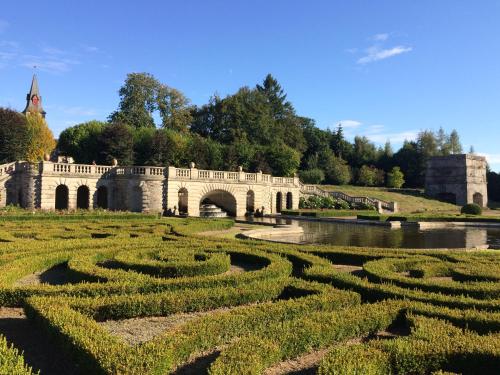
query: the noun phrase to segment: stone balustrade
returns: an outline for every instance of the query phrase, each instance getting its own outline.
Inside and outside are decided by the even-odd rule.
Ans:
[[[230,171],[203,170],[195,168],[184,168],[168,167],[168,176],[169,180],[193,180],[200,181],[223,182],[233,182],[246,183],[267,184],[298,187],[300,184],[298,177],[275,177],[271,175],[260,172],[256,173],[251,173],[240,171],[235,172]]]
[[[153,176],[164,177],[166,168],[161,167],[141,166],[110,166],[98,165],[76,164],[62,163],[42,162],[42,171],[50,173],[60,174],[79,175],[100,176],[108,174],[110,175],[125,176]]]

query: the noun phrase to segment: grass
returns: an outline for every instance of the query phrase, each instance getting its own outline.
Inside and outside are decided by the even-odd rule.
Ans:
[[[394,201],[398,203],[398,212],[403,213],[424,213],[428,212],[437,213],[446,213],[453,214],[459,212],[459,207],[452,204],[425,197],[420,191],[407,191],[403,190],[398,193],[396,190],[378,187],[365,187],[346,185],[347,186],[327,185],[323,185],[322,188],[326,190],[335,191],[339,191],[354,196],[363,196],[380,199],[386,201]]]

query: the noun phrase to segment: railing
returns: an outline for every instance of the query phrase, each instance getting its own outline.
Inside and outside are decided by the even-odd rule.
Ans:
[[[258,173],[250,173],[242,171],[234,172],[228,171],[206,170],[201,170],[194,168],[183,168],[169,167],[168,175],[170,179],[183,179],[209,181],[223,181],[236,182],[255,183],[274,184],[298,186],[298,178],[290,177],[274,177],[268,174]]]
[[[57,163],[48,163],[44,162],[43,165],[47,167],[46,171],[51,171],[56,173],[86,175],[103,175],[107,174],[122,175],[126,176],[131,175],[143,176],[147,175],[154,176],[164,176],[166,168],[160,167],[137,166],[125,167],[116,166],[118,167],[95,165],[79,164]]]
[[[316,195],[326,197],[331,197],[343,200],[350,203],[354,203],[371,205],[375,207],[379,210],[383,210],[395,212],[397,211],[397,202],[389,202],[379,199],[362,196],[351,196],[345,193],[336,191],[327,191],[315,185],[307,185],[301,184],[301,193],[307,195]]]

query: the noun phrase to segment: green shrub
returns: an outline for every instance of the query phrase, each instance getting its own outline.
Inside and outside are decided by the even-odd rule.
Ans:
[[[468,204],[464,205],[461,209],[461,213],[463,214],[476,215],[481,215],[482,213],[482,209],[478,204],[472,203],[473,204]]]

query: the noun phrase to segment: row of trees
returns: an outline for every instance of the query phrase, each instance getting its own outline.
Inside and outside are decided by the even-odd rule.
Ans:
[[[109,164],[115,157],[121,164],[174,165],[181,166],[193,161],[201,168],[235,170],[239,165],[250,171],[261,171],[278,175],[291,175],[298,172],[304,181],[312,183],[346,184],[351,183],[368,186],[398,186],[419,187],[423,185],[426,161],[429,157],[463,152],[456,130],[448,134],[441,128],[438,132],[422,131],[414,141],[408,141],[395,153],[389,142],[383,147],[377,147],[365,137],[357,137],[351,142],[346,139],[341,123],[335,130],[324,130],[317,127],[312,119],[298,115],[278,81],[270,75],[253,88],[243,86],[235,93],[224,98],[215,95],[203,106],[194,106],[181,92],[162,83],[148,73],[131,73],[119,91],[120,104],[105,122],[91,121],[68,128],[59,135],[58,150],[63,154],[73,156],[76,162]],[[2,147],[4,160],[18,160],[23,153],[8,147]],[[14,138],[18,146],[26,143],[21,137]]]

